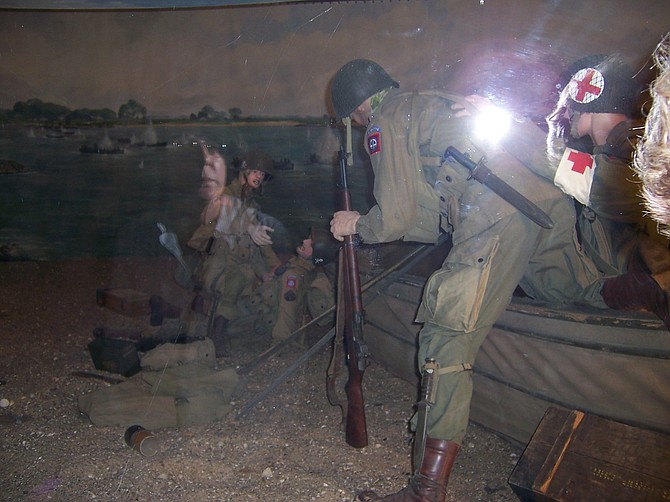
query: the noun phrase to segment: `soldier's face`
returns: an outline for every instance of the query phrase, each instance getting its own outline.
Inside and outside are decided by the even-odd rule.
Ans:
[[[370,98],[368,98],[362,103],[351,113],[350,117],[353,123],[363,127],[367,127],[371,117],[372,111],[370,102]]]
[[[574,112],[572,119],[571,135],[576,138],[580,138],[588,134],[590,130],[589,124],[589,120],[592,115],[591,113]]]
[[[265,173],[259,170],[251,169],[247,175],[247,184],[251,186],[252,188],[256,189],[260,187],[265,177]]]
[[[311,237],[307,239],[303,240],[301,244],[296,248],[296,252],[301,258],[306,259],[311,259],[313,252],[312,241]]]

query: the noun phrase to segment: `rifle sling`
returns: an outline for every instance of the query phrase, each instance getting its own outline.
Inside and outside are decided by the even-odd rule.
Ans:
[[[345,317],[344,278],[343,274],[344,262],[344,254],[341,248],[338,257],[337,301],[335,333],[335,336],[331,358],[327,371],[326,386],[327,396],[331,405],[336,406],[340,406],[344,420],[347,411],[346,409],[347,401],[339,396],[335,385],[342,368],[343,354],[343,340],[345,324]]]

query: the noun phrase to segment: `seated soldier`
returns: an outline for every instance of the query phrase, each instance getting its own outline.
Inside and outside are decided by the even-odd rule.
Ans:
[[[335,297],[334,288],[326,269],[327,262],[331,257],[325,260],[315,258],[314,245],[311,236],[302,241],[295,249],[295,254],[275,270],[273,280],[265,283],[258,289],[251,300],[254,310],[258,312],[256,331],[271,338],[271,343],[275,344],[290,337],[292,333],[302,326],[306,314],[313,318],[317,318],[333,306]]]

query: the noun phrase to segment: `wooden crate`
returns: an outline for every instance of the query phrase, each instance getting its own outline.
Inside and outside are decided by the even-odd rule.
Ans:
[[[508,480],[511,487],[520,500],[537,502],[554,501],[566,502],[571,501],[605,502],[670,501],[670,435],[631,426],[575,410],[570,411],[556,408],[549,408],[542,419]]]
[[[132,289],[101,289],[96,290],[96,301],[99,306],[108,308],[127,316],[138,316],[149,315],[151,311],[149,300],[151,298],[146,293]]]
[[[93,362],[96,369],[120,374],[127,377],[139,372],[141,369],[139,356],[135,341],[122,339],[106,338],[96,338],[89,343],[88,347]]]

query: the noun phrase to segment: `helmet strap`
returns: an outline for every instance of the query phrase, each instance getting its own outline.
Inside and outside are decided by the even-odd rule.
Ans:
[[[341,120],[345,126],[346,130],[345,137],[345,153],[347,162],[347,166],[353,166],[352,149],[352,134],[351,117],[345,117]]]

